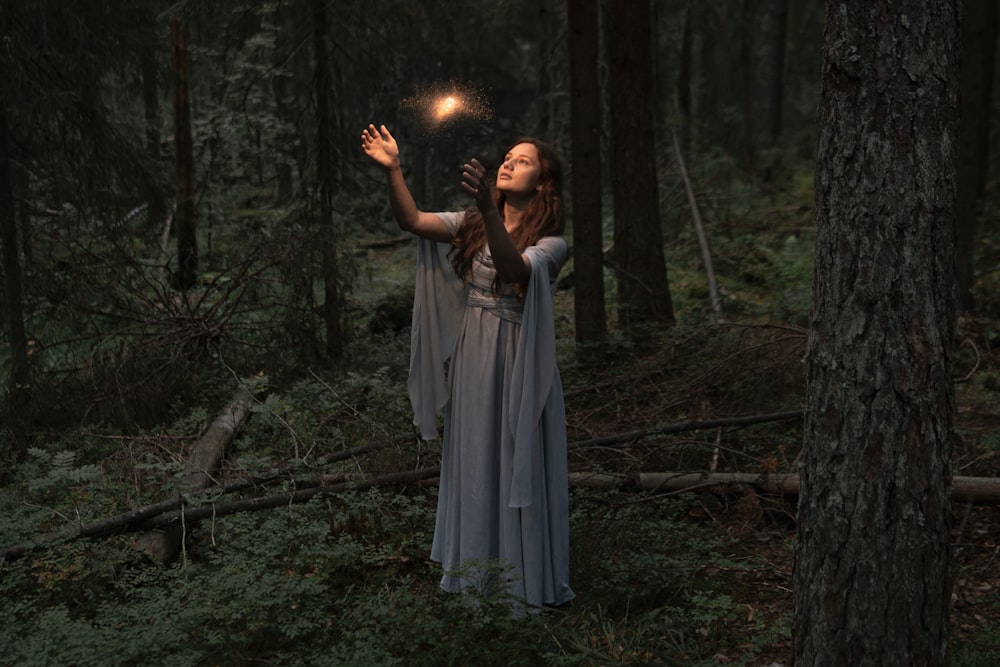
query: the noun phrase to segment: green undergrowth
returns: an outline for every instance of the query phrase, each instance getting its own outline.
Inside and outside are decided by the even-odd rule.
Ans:
[[[171,564],[155,564],[141,552],[137,532],[91,539],[69,539],[75,528],[168,497],[197,434],[212,417],[213,412],[198,408],[171,424],[126,438],[92,428],[37,445],[0,493],[0,531],[5,546],[37,542],[45,534],[57,540],[0,563],[0,630],[0,644],[13,648],[0,664],[148,665],[522,665],[715,665],[720,656],[747,665],[787,634],[788,618],[779,606],[763,605],[752,581],[770,566],[744,544],[746,535],[721,531],[712,516],[731,500],[725,494],[710,499],[637,492],[630,488],[574,488],[571,499],[571,583],[578,598],[560,608],[512,616],[511,602],[499,594],[449,595],[439,590],[440,567],[428,560],[434,523],[436,488],[417,483],[333,494],[271,510],[237,513],[185,525],[184,549]],[[402,364],[388,362],[393,348],[405,349],[405,337],[385,336],[374,347],[368,364],[336,377],[315,374],[283,389],[271,386],[265,376],[247,382],[260,395],[228,456],[220,483],[257,476],[257,482],[229,495],[211,491],[192,498],[192,505],[278,494],[362,472],[370,476],[435,465],[439,444],[415,442],[410,433],[401,378]],[[369,445],[367,452],[329,463],[338,451]],[[262,473],[279,469],[284,472],[266,479]]]
[[[0,643],[10,648],[3,665],[147,665],[412,665],[473,664],[492,665],[711,664],[733,623],[744,622],[745,610],[712,572],[749,572],[761,566],[751,559],[734,558],[731,544],[710,527],[687,521],[684,500],[640,497],[615,491],[578,491],[572,496],[573,582],[578,598],[562,607],[517,615],[501,594],[444,594],[437,586],[439,567],[427,560],[433,528],[434,494],[419,488],[345,493],[271,511],[237,514],[187,527],[185,551],[170,565],[155,565],[138,552],[133,535],[97,540],[74,540],[32,550],[25,557],[0,564],[0,593],[5,601],[0,626]],[[44,496],[49,506],[67,512],[101,482],[67,477],[61,494]],[[779,618],[773,628],[760,618],[750,636],[784,631]],[[41,500],[42,489],[22,489],[21,505]],[[15,500],[4,495],[5,515]]]

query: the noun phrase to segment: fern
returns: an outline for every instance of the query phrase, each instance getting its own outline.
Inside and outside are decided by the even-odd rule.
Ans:
[[[65,449],[52,453],[39,448],[31,448],[28,453],[38,464],[49,467],[44,476],[28,479],[28,491],[36,492],[68,485],[75,485],[95,482],[101,479],[103,471],[97,466],[92,464],[76,465],[76,453]]]

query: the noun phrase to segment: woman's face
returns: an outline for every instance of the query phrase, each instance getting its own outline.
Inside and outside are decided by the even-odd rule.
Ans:
[[[520,143],[510,149],[499,168],[497,179],[497,189],[508,194],[531,194],[540,189],[541,169],[541,164],[536,146],[530,143]]]

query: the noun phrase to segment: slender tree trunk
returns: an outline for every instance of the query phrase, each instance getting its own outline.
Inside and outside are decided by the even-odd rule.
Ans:
[[[721,70],[727,69],[719,66],[718,42],[719,24],[716,4],[702,0],[692,0],[692,57],[698,60],[693,66],[692,81],[695,90],[692,95],[693,109],[691,129],[691,150],[694,155],[721,137],[717,135],[720,124],[719,84],[723,78]]]
[[[598,74],[599,52],[599,0],[567,0],[571,91],[572,178],[573,220],[574,295],[576,340],[580,343],[603,342],[607,332],[603,264],[603,230],[600,137],[601,130],[600,93]]]
[[[998,9],[997,0],[964,0],[961,46],[962,50],[961,85],[961,124],[959,134],[958,184],[956,206],[956,279],[959,304],[963,310],[972,311],[975,307],[972,289],[974,285],[974,255],[979,213],[979,201],[984,191],[988,168],[988,154],[994,70],[996,56]]]
[[[655,96],[652,63],[651,13],[649,0],[640,0],[633,2],[612,2],[609,11],[610,94],[611,104],[612,187],[615,213],[614,232],[614,258],[618,282],[618,324],[630,336],[639,336],[643,325],[654,323],[674,323],[674,316],[666,272],[660,216],[655,154]]]
[[[155,161],[160,159],[161,138],[159,126],[160,120],[159,93],[157,82],[157,71],[155,53],[155,42],[147,41],[142,44],[139,55],[141,68],[146,142],[146,153],[149,158]]]
[[[765,148],[767,152],[763,160],[762,169],[758,171],[765,182],[771,180],[774,170],[778,166],[779,158],[776,151],[782,130],[785,54],[787,43],[788,0],[768,0],[767,8],[765,42],[765,58],[762,69],[764,88],[763,98],[764,102],[763,116]]]
[[[16,217],[14,204],[11,159],[11,145],[6,110],[0,105],[0,242],[2,246],[5,317],[8,344],[10,352],[10,373],[8,391],[10,414],[16,421],[24,417],[24,410],[30,399],[32,377],[29,363],[25,327]]]
[[[689,0],[685,3],[681,46],[678,65],[677,94],[677,106],[681,116],[682,133],[681,131],[682,149],[688,149],[686,141],[691,120],[692,108],[693,26],[694,0]]]
[[[949,597],[950,451],[954,433],[954,395],[951,356],[954,339],[955,307],[953,288],[955,165],[958,63],[958,1],[898,0],[890,5],[862,0],[840,0],[828,3],[819,117],[819,137],[815,186],[817,229],[813,306],[808,354],[808,389],[794,573],[793,651],[796,665],[946,665]]]
[[[161,155],[161,135],[160,130],[161,116],[159,96],[158,73],[156,58],[156,48],[159,43],[155,38],[156,33],[152,28],[147,31],[149,37],[140,46],[139,56],[141,69],[146,143],[146,153],[152,162],[159,162]],[[153,175],[149,181],[146,195],[148,203],[147,218],[150,230],[156,230],[167,215],[167,203],[163,192]]]
[[[180,20],[175,18],[171,23],[172,61],[175,81],[173,101],[177,185],[175,221],[178,263],[176,277],[176,286],[183,291],[189,289],[196,284],[199,261],[198,257],[196,231],[193,145],[189,93],[189,61],[184,30]]]
[[[326,328],[326,342],[325,353],[329,361],[336,363],[341,360],[343,349],[343,339],[340,320],[341,312],[339,293],[336,230],[333,218],[332,195],[334,177],[332,159],[330,104],[330,64],[326,44],[328,30],[325,0],[314,0],[314,49],[316,73],[317,155],[317,171],[320,212],[320,223],[323,263],[322,272],[324,288],[324,300],[322,312]]]
[[[756,173],[757,161],[757,153],[758,111],[755,104],[755,80],[754,53],[756,45],[756,0],[743,0],[742,7],[740,39],[740,60],[743,66],[739,68],[742,116],[743,117],[742,148],[743,167],[750,173]]]

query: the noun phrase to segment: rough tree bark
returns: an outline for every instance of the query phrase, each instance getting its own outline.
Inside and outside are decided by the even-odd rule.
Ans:
[[[572,187],[575,330],[576,341],[580,343],[593,343],[603,341],[607,334],[603,264],[602,197],[600,139],[601,132],[600,91],[598,76],[599,50],[599,9],[597,0],[567,0],[571,90],[571,157],[573,168]]]
[[[828,3],[819,113],[819,137],[815,186],[817,231],[811,326],[807,356],[808,388],[793,587],[793,652],[796,665],[946,665],[949,599],[950,455],[955,416],[951,355],[955,329],[954,252],[955,141],[957,132],[958,2],[840,0]]]

